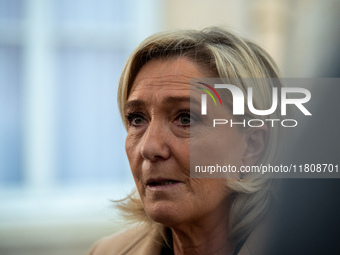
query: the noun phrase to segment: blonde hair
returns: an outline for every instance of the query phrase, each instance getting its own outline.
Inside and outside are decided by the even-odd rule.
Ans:
[[[237,85],[245,93],[248,86],[256,86],[253,81],[248,82],[243,78],[279,78],[277,68],[271,57],[261,48],[252,42],[221,28],[211,27],[201,31],[191,30],[182,30],[158,33],[147,38],[132,52],[125,65],[119,82],[118,97],[119,108],[125,127],[127,125],[123,110],[136,75],[147,62],[154,59],[161,59],[165,60],[174,57],[187,57],[215,77],[235,79],[239,80]],[[275,185],[272,179],[254,176],[253,177],[240,180],[227,180],[226,185],[233,193],[229,221],[229,238],[236,244],[245,239],[269,210],[273,197]],[[143,222],[147,222],[152,226],[157,226],[147,216],[141,203],[138,193],[135,189],[128,197],[122,200],[118,207],[124,212],[128,219]],[[256,109],[269,109],[271,105],[271,91],[273,86],[282,86],[273,79],[265,79],[265,81],[260,81],[253,96],[253,104]],[[275,157],[280,132],[279,127],[269,128],[269,134],[267,140],[267,145],[257,164],[272,163]],[[256,116],[246,108],[244,119],[248,120],[254,118],[263,120],[267,118],[278,119],[276,111],[270,116]],[[231,100],[228,102],[230,108]]]

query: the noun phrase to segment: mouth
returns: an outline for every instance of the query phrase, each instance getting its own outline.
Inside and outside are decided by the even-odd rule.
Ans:
[[[147,186],[153,187],[160,186],[171,185],[179,182],[180,181],[170,180],[160,180],[158,181],[148,181]]]
[[[177,180],[171,179],[173,178],[167,178],[161,177],[159,178],[151,178],[147,180],[146,185],[149,190],[158,191],[172,189],[178,186],[178,184],[181,184],[182,182]]]

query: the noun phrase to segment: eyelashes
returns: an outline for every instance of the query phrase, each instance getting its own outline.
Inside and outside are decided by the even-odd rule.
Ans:
[[[138,112],[135,113],[131,112],[133,113],[128,113],[125,117],[130,127],[131,126],[139,126],[145,123],[146,121],[146,120],[143,116],[143,114]]]
[[[182,110],[177,113],[174,118],[173,121],[176,125],[186,128],[190,127],[194,119],[191,114],[190,111],[186,110]],[[142,126],[148,122],[147,118],[145,117],[144,113],[140,112],[129,112],[125,117],[130,127],[138,127]]]
[[[186,127],[190,127],[191,121],[192,123],[192,118],[190,114],[190,111],[185,111],[183,112],[182,112],[178,115],[176,119],[180,122],[180,124]]]

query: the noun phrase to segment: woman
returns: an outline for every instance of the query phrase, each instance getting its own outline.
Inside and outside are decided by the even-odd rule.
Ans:
[[[121,76],[118,93],[118,100],[120,112],[128,132],[126,140],[126,151],[137,190],[120,203],[119,207],[130,220],[140,223],[136,227],[97,242],[89,254],[254,254],[259,247],[252,247],[254,236],[258,239],[257,231],[263,224],[259,224],[270,209],[274,186],[271,179],[258,177],[246,178],[238,172],[234,178],[190,178],[190,148],[200,147],[198,158],[202,158],[210,152],[211,139],[217,152],[215,157],[237,167],[272,162],[278,138],[278,130],[266,125],[257,128],[231,127],[227,129],[219,127],[213,134],[204,128],[203,121],[193,118],[193,111],[190,107],[190,96],[200,95],[197,88],[193,90],[189,78],[202,79],[212,77],[236,79],[249,78],[278,78],[274,62],[260,47],[223,29],[214,27],[199,31],[178,31],[153,35],[141,43],[128,59]],[[270,100],[265,96],[271,94],[272,82],[268,81],[265,85],[261,84],[260,88],[253,94],[253,101],[258,109],[270,109]],[[220,109],[227,118],[237,120],[231,113],[231,99]],[[245,92],[248,83],[240,80],[236,85]],[[254,115],[246,108],[245,119],[255,119]],[[269,117],[277,118],[275,112]],[[223,96],[224,102],[228,95]],[[269,116],[260,116],[264,119]]]

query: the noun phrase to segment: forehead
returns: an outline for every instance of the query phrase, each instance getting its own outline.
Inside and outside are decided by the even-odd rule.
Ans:
[[[190,92],[190,78],[202,78],[207,77],[207,74],[203,73],[201,68],[196,64],[192,61],[188,59],[183,57],[166,60],[152,60],[145,64],[139,72],[136,77],[133,83],[129,98],[133,97],[147,91],[151,94],[154,92],[155,93],[171,91],[180,93],[185,91]]]

